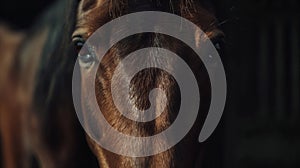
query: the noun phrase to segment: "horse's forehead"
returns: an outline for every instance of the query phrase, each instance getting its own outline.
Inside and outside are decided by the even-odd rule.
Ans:
[[[190,11],[186,14],[182,13],[182,17],[187,17],[187,19],[193,22],[201,28],[204,32],[209,33],[208,36],[212,37],[220,33],[215,33],[215,27],[216,19],[213,14],[201,7],[203,6],[191,0],[178,0],[176,5],[174,0],[170,0],[166,2],[165,0],[105,0],[81,0],[78,8],[77,15],[77,29],[76,27],[77,34],[80,30],[81,34],[90,34],[92,33],[104,24],[109,21],[110,17],[115,14],[110,12],[115,12],[119,15],[124,14],[121,10],[133,10],[133,11],[146,8],[147,9],[153,7],[154,11],[157,6],[165,5],[170,5],[169,3],[173,4],[179,8],[178,10],[191,8],[195,11],[192,11],[193,16],[190,18]],[[186,12],[185,10],[181,12]]]
[[[94,25],[100,20],[104,13],[105,13],[103,9],[107,10],[108,11],[107,9],[103,7],[106,2],[111,1],[109,0],[81,0],[79,3],[77,10],[77,11],[76,32],[73,33],[78,34],[82,34],[84,33],[87,37],[90,31],[91,32],[95,30],[93,29],[96,29],[98,25]]]
[[[100,4],[103,3],[103,0],[82,0],[80,4],[81,6],[82,11],[86,11],[96,6],[102,5]]]
[[[94,9],[101,6],[104,2],[106,0],[81,0],[79,4],[78,10],[78,14],[79,16],[88,13]]]

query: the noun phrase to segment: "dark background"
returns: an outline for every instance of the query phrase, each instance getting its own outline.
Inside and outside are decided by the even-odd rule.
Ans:
[[[216,13],[220,21],[220,26],[226,34],[225,53],[222,57],[226,71],[228,83],[228,96],[226,108],[220,124],[215,132],[205,144],[208,146],[204,163],[207,168],[278,168],[295,168],[300,167],[300,111],[299,107],[300,95],[300,5],[298,0],[219,0],[211,0],[215,7]],[[46,9],[53,0],[29,0],[20,2],[10,1],[2,2],[0,8],[0,22],[10,23],[14,29],[20,30],[29,28],[42,11]]]

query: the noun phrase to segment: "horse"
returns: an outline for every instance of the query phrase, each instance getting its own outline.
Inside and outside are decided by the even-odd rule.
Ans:
[[[110,21],[126,14],[142,11],[161,11],[175,14],[189,20],[201,28],[209,38],[215,41],[222,38],[223,34],[218,28],[218,22],[212,11],[205,9],[202,1],[182,0],[165,1],[161,0],[82,0],[78,1],[64,0],[54,5],[46,14],[41,17],[37,23],[27,34],[14,57],[15,61],[11,65],[12,76],[15,80],[15,92],[6,94],[16,98],[7,103],[3,104],[3,107],[15,102],[17,110],[10,114],[10,109],[1,110],[1,116],[17,116],[17,129],[20,134],[20,142],[10,143],[3,141],[4,146],[8,146],[14,149],[19,145],[23,152],[18,155],[3,154],[9,156],[6,167],[27,167],[32,165],[32,158],[38,161],[41,167],[82,167],[95,166],[94,158],[88,149],[92,151],[98,162],[99,167],[200,167],[203,154],[204,148],[198,141],[198,137],[207,112],[209,107],[210,95],[210,89],[209,78],[201,60],[194,59],[196,54],[187,46],[180,41],[165,35],[154,33],[136,34],[117,43],[107,52],[98,69],[95,84],[96,99],[106,119],[114,128],[123,133],[134,136],[150,136],[158,133],[168,128],[176,118],[180,102],[180,91],[176,82],[168,73],[155,69],[148,69],[138,73],[131,83],[133,102],[140,109],[147,109],[150,105],[148,94],[154,88],[160,88],[165,91],[168,99],[166,108],[161,116],[150,122],[142,123],[131,121],[120,114],[114,105],[110,89],[112,77],[119,61],[133,51],[147,47],[158,47],[167,49],[176,53],[189,64],[195,74],[201,95],[201,105],[199,109],[199,114],[193,127],[189,132],[178,144],[166,151],[152,156],[142,157],[132,157],[119,155],[109,151],[102,147],[92,138],[83,131],[76,117],[72,101],[71,83],[73,70],[77,56],[86,40],[99,28]],[[89,99],[85,81],[92,79],[85,74],[89,72],[81,68],[81,93],[83,99]],[[82,111],[94,113],[89,104],[82,103]],[[2,138],[15,139],[16,138],[2,130]],[[199,32],[193,32],[195,43],[199,38]],[[117,137],[112,137],[112,141],[118,142]],[[93,64],[94,60],[88,60],[87,64]],[[122,72],[119,76],[127,76],[126,72]],[[16,166],[8,164],[14,162]],[[102,123],[97,123],[100,127]]]
[[[168,128],[175,119],[178,111],[178,105],[180,101],[180,92],[175,80],[165,72],[154,69],[148,69],[137,74],[130,84],[131,90],[130,96],[136,107],[140,109],[146,109],[150,107],[148,98],[149,92],[154,88],[161,88],[166,92],[167,98],[169,103],[161,116],[150,122],[146,123],[133,122],[122,116],[114,105],[113,99],[111,93],[112,77],[119,62],[127,55],[139,49],[149,47],[158,47],[167,49],[176,53],[182,57],[190,66],[196,76],[201,93],[201,101],[200,113],[194,126],[185,138],[179,143],[167,151],[152,156],[136,158],[121,156],[109,151],[102,147],[93,139],[88,136],[88,140],[93,151],[102,167],[192,167],[197,166],[199,158],[203,150],[197,140],[199,133],[205,114],[208,109],[210,94],[208,80],[205,69],[200,61],[195,59],[195,53],[191,52],[187,46],[176,40],[161,34],[151,33],[134,35],[119,42],[112,47],[106,54],[100,64],[97,73],[95,90],[98,104],[107,121],[118,131],[133,136],[140,136],[142,137],[154,135]],[[162,11],[176,14],[191,21],[202,29],[212,40],[221,37],[222,33],[217,27],[217,20],[209,11],[204,9],[199,1],[194,1],[184,0],[165,2],[167,1],[150,1],[146,0],[138,1],[83,1],[80,2],[77,13],[77,17],[76,28],[73,34],[73,40],[77,48],[81,48],[83,43],[100,27],[114,18],[131,13],[142,11]],[[93,99],[86,89],[91,89],[86,81],[94,80],[89,74],[89,67],[81,67],[82,88],[82,99],[89,100]],[[89,113],[93,113],[97,110],[88,102],[82,102],[82,110],[85,114]],[[122,72],[115,76],[120,76],[120,83],[126,83],[128,74]],[[113,137],[109,140],[115,141],[115,147],[121,140],[117,137]],[[84,60],[87,65],[92,64],[95,60]],[[102,47],[89,52],[99,53]],[[194,38],[196,43],[199,35],[195,32]],[[112,33],[123,31],[122,30],[112,30]],[[103,127],[102,122],[96,126]],[[155,109],[162,108],[158,105]],[[151,148],[151,145],[144,148]],[[125,144],[129,146],[135,144]]]

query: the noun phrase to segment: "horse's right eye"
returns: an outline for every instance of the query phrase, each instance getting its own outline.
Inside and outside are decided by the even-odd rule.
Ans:
[[[88,68],[92,66],[95,60],[95,54],[94,47],[88,44],[88,43],[86,44],[85,40],[80,36],[77,36],[73,37],[73,45],[75,50],[78,55],[79,62],[80,66],[84,68]]]
[[[79,57],[79,62],[80,66],[84,68],[88,68],[92,66],[95,61],[95,57],[93,53],[87,53],[89,54],[81,55],[79,53],[78,59]]]
[[[74,48],[77,53],[79,53],[82,48],[83,47],[85,42],[82,38],[78,37],[75,37],[73,41]]]

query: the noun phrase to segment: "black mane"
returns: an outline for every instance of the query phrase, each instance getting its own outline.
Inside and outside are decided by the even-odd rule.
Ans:
[[[71,39],[71,35],[75,27],[76,13],[78,1],[72,0],[59,0],[59,2],[55,3],[45,14],[41,16],[35,25],[32,29],[32,33],[44,28],[48,28],[48,37],[45,43],[41,57],[35,80],[34,95],[33,99],[32,110],[39,119],[40,126],[43,131],[42,136],[40,141],[44,142],[46,146],[54,152],[58,151],[59,152],[66,142],[67,134],[62,128],[65,120],[74,124],[70,126],[75,135],[76,136],[71,138],[76,142],[74,148],[71,154],[74,161],[72,167],[83,167],[95,165],[95,161],[86,143],[85,134],[78,121],[73,107],[72,96],[72,74],[76,58],[76,55],[73,49]]]

